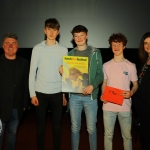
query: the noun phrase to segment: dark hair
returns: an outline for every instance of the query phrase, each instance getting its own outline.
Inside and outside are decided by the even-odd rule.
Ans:
[[[85,32],[87,35],[88,30],[85,26],[81,25],[78,25],[74,27],[71,32],[74,37],[74,33]]]
[[[115,33],[117,34],[113,33],[109,38],[109,40],[108,40],[111,47],[112,42],[122,42],[124,47],[125,45],[126,47],[127,39],[122,33]]]
[[[59,22],[54,18],[50,18],[46,20],[45,23],[45,27],[47,27],[59,30],[60,26]]]
[[[18,38],[16,34],[12,33],[8,33],[10,32],[4,34],[2,39],[2,43],[6,40],[4,39],[11,38],[12,38],[18,41]]]
[[[143,36],[141,40],[138,53],[139,53],[139,57],[141,61],[141,62],[145,63],[147,61],[148,55],[144,48],[144,41],[145,39],[150,37],[150,32],[146,32]]]

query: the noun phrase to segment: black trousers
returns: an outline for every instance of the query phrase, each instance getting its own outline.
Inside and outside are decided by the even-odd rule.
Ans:
[[[39,106],[36,106],[35,108],[37,124],[37,144],[38,150],[45,150],[44,146],[45,128],[45,124],[46,114],[48,106],[50,107],[51,113],[52,119],[51,117],[52,122],[52,126],[53,140],[53,150],[60,150],[61,140],[61,130],[62,116],[63,102],[63,98],[62,93],[50,94],[45,94],[37,92],[36,93],[39,102]]]
[[[147,104],[146,106],[145,104],[141,106],[140,121],[140,134],[141,142],[142,150],[150,150],[150,112],[149,114],[150,110],[148,110]]]

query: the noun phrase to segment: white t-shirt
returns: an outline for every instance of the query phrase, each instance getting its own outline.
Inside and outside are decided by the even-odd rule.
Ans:
[[[136,81],[138,80],[137,73],[136,69],[135,64],[132,63],[126,59],[122,62],[118,63],[114,62],[113,58],[112,60],[109,61],[103,64],[104,79],[107,79],[107,85],[112,87],[121,89],[126,91],[130,91],[130,87],[131,81]],[[103,102],[103,110],[110,111],[118,112],[125,111],[130,111],[131,109],[131,98],[127,99],[124,99],[122,106],[112,103],[109,102],[105,104]]]

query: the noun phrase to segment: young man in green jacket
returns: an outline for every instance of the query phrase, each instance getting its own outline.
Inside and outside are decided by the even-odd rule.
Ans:
[[[76,42],[77,47],[72,50],[67,54],[70,56],[77,56],[88,57],[89,61],[89,82],[88,86],[85,87],[82,94],[75,94],[71,93],[70,96],[69,104],[70,108],[71,121],[72,125],[71,124],[72,136],[72,150],[78,150],[79,142],[79,135],[81,124],[81,115],[83,107],[86,116],[87,128],[89,135],[90,150],[96,150],[97,148],[97,136],[96,132],[97,112],[98,107],[97,102],[97,98],[99,89],[99,85],[101,84],[103,80],[102,61],[100,50],[87,45],[87,39],[88,37],[87,32],[88,32],[87,28],[81,25],[78,25],[73,28],[72,33],[75,44]]]

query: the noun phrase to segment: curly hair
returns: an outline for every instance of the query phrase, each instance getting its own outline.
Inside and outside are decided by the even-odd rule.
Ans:
[[[117,34],[113,33],[109,38],[109,40],[108,40],[111,47],[112,42],[122,42],[124,47],[125,45],[126,47],[127,42],[127,38],[121,33],[115,33]]]

